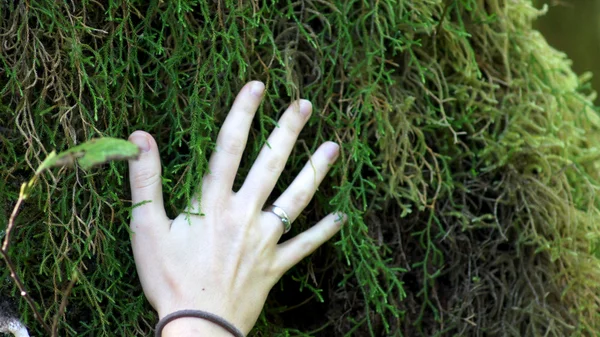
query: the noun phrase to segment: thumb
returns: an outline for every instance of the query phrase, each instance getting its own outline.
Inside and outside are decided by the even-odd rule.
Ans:
[[[133,208],[132,215],[132,222],[147,221],[159,221],[168,220],[164,208],[162,192],[161,169],[161,164],[158,149],[156,142],[151,135],[143,131],[135,131],[130,135],[129,140],[140,148],[140,155],[138,159],[129,161],[129,171],[132,203],[135,205],[144,202],[144,204]]]

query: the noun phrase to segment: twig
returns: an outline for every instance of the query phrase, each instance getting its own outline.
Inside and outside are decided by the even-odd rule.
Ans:
[[[73,273],[72,278],[64,292],[63,295],[60,306],[58,311],[54,317],[51,330],[52,330],[51,336],[54,337],[58,336],[58,325],[60,316],[64,314],[67,304],[68,300],[68,296],[69,296],[78,278],[77,273]]]
[[[49,325],[45,323],[41,315],[37,309],[32,298],[26,290],[24,285],[18,275],[15,267],[8,253],[10,245],[10,237],[15,224],[15,219],[21,205],[27,196],[26,189],[31,186],[35,179],[27,183],[22,184],[18,200],[11,214],[2,246],[0,252],[6,263],[10,271],[10,276],[17,286],[22,297],[26,300],[33,312],[36,319],[44,328],[50,334],[52,331]]]

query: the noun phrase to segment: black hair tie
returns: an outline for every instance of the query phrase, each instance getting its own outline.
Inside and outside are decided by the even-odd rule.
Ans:
[[[205,319],[211,322],[220,326],[224,329],[231,333],[234,337],[245,337],[243,333],[232,324],[227,321],[221,317],[211,313],[199,310],[181,310],[172,313],[164,317],[157,323],[155,331],[155,337],[161,337],[162,331],[167,324],[176,319],[188,317]]]

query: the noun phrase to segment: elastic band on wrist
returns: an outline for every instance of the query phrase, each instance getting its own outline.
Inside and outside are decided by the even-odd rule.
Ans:
[[[189,317],[194,318],[199,318],[207,320],[222,327],[224,329],[231,333],[235,337],[245,337],[243,333],[232,324],[227,321],[221,317],[211,313],[199,310],[181,310],[172,313],[162,318],[157,324],[155,330],[155,337],[161,337],[162,331],[167,324],[176,319]]]

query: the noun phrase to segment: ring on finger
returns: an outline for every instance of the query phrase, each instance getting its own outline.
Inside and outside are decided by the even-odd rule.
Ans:
[[[284,227],[284,234],[288,232],[291,228],[291,222],[286,212],[281,208],[273,204],[273,205],[269,206],[264,209],[265,212],[270,212],[274,214],[279,217]]]

